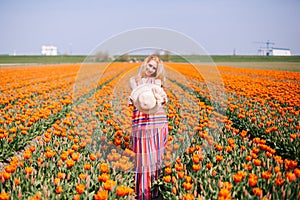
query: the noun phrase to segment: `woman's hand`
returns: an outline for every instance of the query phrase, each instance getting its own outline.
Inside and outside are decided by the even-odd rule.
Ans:
[[[162,105],[162,104],[167,102],[167,96],[165,92],[162,88],[158,89],[159,88],[153,88],[152,91],[156,99],[158,104],[161,105]]]

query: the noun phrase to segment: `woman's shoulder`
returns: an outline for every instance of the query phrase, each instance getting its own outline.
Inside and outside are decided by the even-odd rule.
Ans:
[[[132,76],[131,78],[130,76],[130,81],[138,79],[137,78],[137,76]]]
[[[129,80],[131,89],[132,89],[136,88],[138,84],[137,77],[135,76],[131,77]]]
[[[143,77],[141,80],[141,82],[142,84],[146,83],[155,84],[161,86],[162,85],[162,81],[161,80],[154,77]]]
[[[154,84],[161,86],[162,86],[162,81],[161,80],[156,78],[155,80],[154,78]]]
[[[135,82],[136,85],[145,84],[149,83],[154,84],[161,86],[162,86],[162,81],[160,79],[153,77],[144,77],[132,76],[134,77],[130,77],[130,79],[129,79],[131,84],[134,84]]]

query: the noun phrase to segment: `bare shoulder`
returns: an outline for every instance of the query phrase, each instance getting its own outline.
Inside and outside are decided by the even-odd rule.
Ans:
[[[129,79],[130,85],[130,87],[132,90],[137,87],[137,78],[138,77],[134,76]]]
[[[162,81],[159,79],[155,79],[154,83],[157,85],[162,86]]]

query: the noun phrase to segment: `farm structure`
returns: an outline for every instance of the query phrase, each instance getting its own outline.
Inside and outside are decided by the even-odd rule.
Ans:
[[[282,56],[291,56],[291,52],[290,49],[284,48],[273,48],[271,52],[271,55],[277,56],[275,55]]]
[[[291,55],[291,50],[287,48],[260,48],[258,53],[260,54],[258,55],[265,56],[291,56],[292,54]]]
[[[50,56],[51,55],[58,55],[58,48],[56,46],[48,45],[43,45],[41,48],[41,54],[44,55]]]

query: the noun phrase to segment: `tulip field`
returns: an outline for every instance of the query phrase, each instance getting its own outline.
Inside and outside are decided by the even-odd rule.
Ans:
[[[0,67],[0,200],[11,199],[135,199],[133,165],[134,153],[131,149],[130,124],[133,107],[128,105],[127,99],[130,94],[128,78],[134,75],[140,63],[116,62],[112,63],[94,63],[82,68],[81,64],[60,64],[29,66],[12,66]],[[165,88],[168,98],[168,102],[165,107],[169,123],[169,136],[164,155],[164,163],[160,177],[152,186],[158,187],[163,198],[168,200],[179,199],[189,200],[198,199],[300,199],[300,73],[283,71],[217,66],[222,83],[211,72],[210,66],[165,62],[167,76]],[[212,96],[208,84],[214,85],[216,95]],[[203,78],[200,73],[206,73],[211,78]]]

